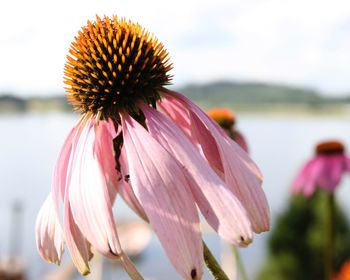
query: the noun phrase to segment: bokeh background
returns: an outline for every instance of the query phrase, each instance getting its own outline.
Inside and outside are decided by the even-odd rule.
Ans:
[[[0,248],[0,260],[14,254],[22,259],[28,279],[46,279],[56,266],[45,263],[39,256],[35,248],[34,229],[36,215],[50,188],[50,178],[55,159],[67,133],[78,117],[65,102],[63,86],[63,67],[70,44],[80,27],[97,15],[116,15],[136,21],[156,35],[169,51],[174,67],[172,88],[187,95],[205,110],[215,107],[226,107],[234,110],[237,116],[237,127],[247,138],[252,158],[257,162],[265,177],[263,186],[269,201],[272,215],[272,228],[276,218],[285,208],[290,195],[290,184],[304,161],[312,156],[314,145],[322,140],[339,139],[350,148],[350,2],[338,0],[281,1],[277,0],[248,1],[220,0],[215,1],[107,0],[65,0],[55,1],[33,0],[13,0],[0,2]],[[135,262],[147,279],[179,279],[167,261],[156,238],[152,236],[149,244]],[[249,247],[240,251],[249,276],[254,279],[264,261],[269,233],[258,235]],[[230,254],[225,246],[209,229],[205,229],[205,238],[218,258],[228,258]],[[337,200],[346,213],[350,214],[350,179],[345,177],[337,193]],[[126,274],[116,266],[104,261],[102,279],[127,279]],[[116,217],[124,223],[138,218],[118,199],[115,211]],[[13,210],[19,204],[22,211],[16,215]],[[64,258],[63,265],[69,265],[69,258]],[[73,273],[74,280],[81,278]],[[204,279],[211,279],[207,273]]]

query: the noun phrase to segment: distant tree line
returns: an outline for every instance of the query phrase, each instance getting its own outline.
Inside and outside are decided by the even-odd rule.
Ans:
[[[175,90],[181,92],[196,102],[203,104],[207,104],[211,106],[232,106],[237,104],[253,106],[262,105],[287,104],[287,105],[300,104],[307,105],[313,107],[343,104],[350,104],[350,95],[345,97],[334,97],[323,95],[316,91],[311,89],[300,88],[284,85],[267,84],[261,83],[220,81],[206,84],[191,84]],[[0,112],[16,112],[39,111],[71,111],[72,107],[67,103],[63,92],[54,96],[40,97],[31,97],[25,98],[9,93],[0,93]]]

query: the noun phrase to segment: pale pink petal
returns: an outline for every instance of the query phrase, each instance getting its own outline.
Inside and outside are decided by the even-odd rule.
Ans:
[[[165,112],[180,126],[185,133],[185,134],[189,136],[191,135],[191,132],[190,125],[191,127],[189,114],[185,107],[182,106],[180,102],[170,96],[168,97],[170,98],[164,98],[158,101],[157,103],[157,107]]]
[[[140,203],[136,197],[132,188],[130,185],[128,164],[125,152],[125,147],[121,148],[121,153],[119,159],[120,164],[121,168],[121,177],[119,183],[119,193],[123,199],[135,213],[137,213],[140,217],[146,221],[148,221],[148,219],[146,213],[145,213],[143,208]]]
[[[240,201],[246,209],[254,231],[258,233],[269,230],[270,224],[270,216],[268,203],[265,195],[261,187],[262,177],[260,170],[245,152],[231,139],[227,135],[219,126],[198,107],[186,97],[174,92],[171,92],[164,95],[165,99],[172,98],[178,100],[184,107],[188,108],[191,121],[191,136],[197,139],[193,142],[199,142],[206,157],[209,162],[221,176],[220,167],[215,159],[218,158],[221,160],[225,181],[235,195]],[[215,144],[208,146],[208,141]]]
[[[74,221],[71,212],[69,202],[68,183],[70,182],[71,172],[71,163],[77,148],[80,137],[88,116],[83,116],[75,127],[70,132],[62,148],[57,160],[52,179],[52,196],[57,212],[59,208],[59,195],[60,193],[63,201],[63,228],[65,241],[73,262],[81,274],[85,275],[89,273],[89,269],[88,262],[91,256],[90,245],[83,236]]]
[[[78,122],[69,133],[60,151],[54,167],[52,178],[52,182],[51,189],[52,196],[57,212],[61,211],[60,210],[60,206],[59,200],[60,196],[63,202],[66,191],[67,187],[67,183],[70,179],[71,167],[71,162],[79,141],[81,133],[87,120],[89,116],[87,115],[83,115]]]
[[[197,130],[193,131],[191,128],[191,122],[190,115],[186,107],[181,104],[178,100],[170,95],[166,95],[159,103],[158,101],[158,106],[182,129],[192,142],[196,145],[198,149],[203,155],[210,163],[215,170],[219,173],[223,173],[223,169],[222,162],[220,158],[219,153],[217,146],[213,137],[208,137],[202,144],[197,141],[201,136],[201,132]],[[197,137],[196,133],[200,133]]]
[[[249,151],[247,143],[244,137],[239,131],[235,130],[234,133],[234,140],[245,152],[249,154]]]
[[[112,211],[112,201],[103,172],[96,154],[94,152],[96,136],[93,122],[88,122],[85,127],[80,139],[79,148],[74,156],[72,164],[72,169],[71,178],[69,184],[69,199],[72,213],[75,221],[81,231],[89,242],[101,253],[109,257],[112,257],[120,254],[121,250],[117,235],[115,222]]]
[[[224,170],[223,162],[221,158],[219,148],[214,137],[210,133],[206,127],[200,122],[194,128],[194,122],[198,119],[191,114],[191,120],[192,124],[191,129],[191,140],[196,143],[199,150],[203,156],[209,163],[214,170],[215,170],[218,175],[224,178],[224,174],[225,168]],[[205,137],[205,141],[203,141],[203,137]]]
[[[203,215],[211,226],[226,240],[237,245],[244,246],[251,242],[252,236],[251,226],[245,210],[239,201],[227,187],[225,183],[221,180],[199,153],[185,135],[175,124],[162,114],[147,106],[143,106],[142,109],[145,115],[147,126],[151,135],[169,151],[184,167],[188,172],[187,176],[189,183],[190,190],[193,194],[198,205]]]
[[[72,215],[69,203],[69,193],[65,196],[64,207],[64,227],[65,241],[73,262],[80,274],[87,275],[90,271],[88,263],[92,256],[90,245],[84,237],[75,222]]]
[[[113,205],[116,195],[118,187],[118,181],[121,175],[120,174],[116,167],[116,163],[115,154],[113,146],[113,140],[116,136],[115,129],[113,132],[113,123],[105,121],[99,121],[98,125],[95,126],[95,132],[96,134],[94,152],[101,167],[103,175],[106,181],[110,199],[111,199],[111,204]]]
[[[182,168],[172,156],[154,139],[149,134],[143,127],[129,116],[125,114],[122,118],[123,135],[130,175],[130,180],[136,196],[142,205],[168,257],[176,269],[184,279],[201,279],[202,273],[203,257],[202,244],[199,225],[199,219],[192,194],[185,189],[187,182]]]
[[[63,201],[64,197],[64,194],[68,167],[70,156],[72,148],[72,143],[78,127],[74,127],[70,132],[67,137],[62,147],[55,164],[52,177],[52,193],[53,199],[57,206],[58,211],[58,206],[59,196],[60,194]]]
[[[64,241],[62,229],[60,224],[54,203],[50,192],[39,212],[37,217],[35,230],[36,236],[36,242],[38,250],[43,259],[49,262],[60,264],[61,258],[64,248]]]

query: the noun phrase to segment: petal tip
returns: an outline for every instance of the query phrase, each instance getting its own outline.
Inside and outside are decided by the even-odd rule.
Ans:
[[[87,266],[81,271],[80,272],[82,276],[87,276],[90,272],[90,270],[88,266]]]
[[[251,242],[252,244],[253,239],[252,237],[248,237],[240,236],[240,239],[238,240],[237,241],[238,246],[242,248],[243,248],[247,247]]]

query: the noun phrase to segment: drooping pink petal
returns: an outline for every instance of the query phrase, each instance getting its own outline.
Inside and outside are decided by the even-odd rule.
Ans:
[[[71,210],[69,203],[69,193],[67,193],[65,197],[64,204],[64,217],[63,221],[65,241],[73,262],[80,274],[85,275],[90,274],[90,269],[88,263],[92,256],[90,245],[88,241],[84,237],[75,222],[72,215]]]
[[[88,262],[91,256],[90,245],[81,233],[72,216],[69,201],[69,195],[68,188],[72,171],[71,163],[74,157],[82,131],[88,119],[89,115],[84,115],[79,121],[77,125],[72,129],[65,141],[57,160],[54,170],[52,180],[52,198],[57,212],[59,209],[59,196],[61,195],[63,202],[63,229],[65,242],[72,258],[72,260],[79,272],[84,276],[90,272]]]
[[[123,135],[130,175],[130,180],[136,196],[142,205],[168,257],[177,271],[179,272],[184,279],[201,279],[202,273],[203,255],[201,238],[199,226],[199,219],[192,194],[184,187],[187,183],[182,167],[177,162],[143,127],[128,115],[126,114],[122,116],[122,125]]]
[[[56,207],[56,211],[59,211],[59,201],[60,195],[63,202],[66,189],[67,180],[69,180],[69,165],[72,153],[73,154],[80,137],[81,132],[84,126],[86,116],[83,116],[78,122],[72,129],[69,133],[60,151],[57,159],[55,164],[52,176],[52,184],[51,189],[52,197]]]
[[[219,154],[215,140],[213,137],[208,137],[206,142],[200,143],[196,140],[201,136],[196,137],[195,133],[202,134],[199,130],[193,131],[191,128],[191,122],[190,115],[186,107],[181,104],[178,100],[170,95],[166,95],[159,103],[158,101],[158,106],[181,128],[190,139],[197,147],[198,149],[203,155],[210,163],[217,173],[223,173],[223,169],[222,162],[218,154]]]
[[[130,184],[129,176],[130,177],[129,171],[128,164],[125,152],[125,147],[121,148],[121,153],[119,159],[120,164],[121,168],[121,177],[119,183],[119,193],[122,197],[125,202],[129,205],[129,207],[143,219],[148,222],[148,219],[146,213],[145,213],[143,208],[140,203],[136,197],[132,188]]]
[[[69,133],[60,151],[54,167],[52,177],[51,192],[52,196],[56,209],[59,214],[60,210],[60,197],[63,203],[66,192],[68,188],[68,184],[66,184],[70,181],[71,171],[71,163],[78,145],[81,134],[87,121],[89,120],[90,116],[89,114],[86,114],[81,117],[76,125],[72,129]]]
[[[343,173],[345,172],[346,166],[345,158],[343,154],[337,154],[335,155],[319,155],[318,158],[322,158],[323,162],[323,168],[319,175],[317,179],[318,186],[331,192],[335,190],[335,189],[339,184],[341,180]]]
[[[72,213],[75,221],[81,231],[90,243],[101,253],[109,257],[115,256],[121,253],[121,249],[117,235],[115,222],[112,211],[112,200],[108,189],[106,180],[97,156],[94,152],[96,137],[94,126],[97,125],[92,121],[87,123],[81,136],[79,148],[74,156],[72,164],[72,172],[69,184],[69,200]]]
[[[118,182],[120,174],[116,167],[116,163],[115,154],[113,146],[113,140],[116,136],[115,130],[113,130],[113,124],[109,121],[99,121],[98,125],[95,125],[95,133],[96,135],[94,145],[94,153],[100,165],[102,173],[106,181],[108,191],[111,201],[111,205],[113,205],[116,195],[118,187]]]
[[[311,196],[314,193],[317,186],[317,179],[321,173],[322,172],[324,163],[322,159],[320,161],[320,158],[315,158],[307,163],[301,170],[298,174],[294,181],[292,185],[292,192],[295,193],[302,193],[307,197]]]
[[[143,106],[142,109],[145,115],[147,126],[151,135],[177,159],[184,167],[188,172],[187,176],[190,189],[203,215],[211,226],[226,240],[237,245],[245,246],[250,243],[252,236],[251,226],[245,210],[237,198],[232,193],[212,169],[181,130],[169,119],[155,110],[147,106]]]
[[[243,135],[239,131],[235,130],[234,135],[235,138],[234,139],[237,144],[247,153],[249,154],[249,151],[247,143]]]
[[[164,99],[178,100],[189,111],[191,123],[191,137],[195,138],[194,142],[199,143],[206,158],[220,176],[222,175],[218,161],[219,158],[222,164],[224,179],[230,189],[243,205],[246,209],[254,231],[258,233],[269,230],[270,224],[270,217],[268,203],[262,188],[261,189],[262,176],[260,170],[245,152],[231,139],[222,130],[218,125],[199,108],[195,104],[185,97],[175,92],[171,92],[164,95]]]
[[[64,241],[62,229],[59,221],[54,203],[52,197],[51,192],[46,199],[39,212],[37,217],[35,229],[36,237],[36,244],[39,252],[42,258],[49,262],[60,264],[61,258],[64,248]]]
[[[191,136],[191,131],[190,127],[191,127],[189,114],[185,107],[182,106],[181,103],[174,98],[168,97],[170,98],[164,98],[157,102],[157,107],[162,110],[166,112],[182,129],[185,133],[186,135]]]

